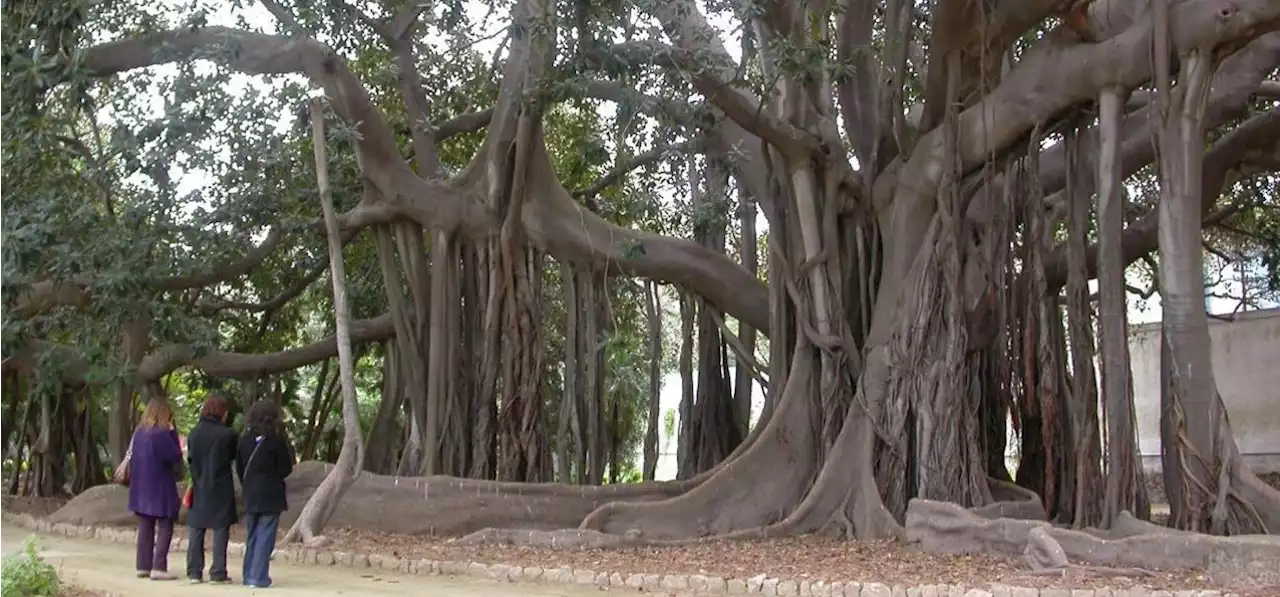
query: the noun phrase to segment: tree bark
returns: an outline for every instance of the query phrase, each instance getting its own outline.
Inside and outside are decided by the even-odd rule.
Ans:
[[[1094,362],[1095,349],[1092,333],[1092,311],[1086,274],[1085,252],[1089,221],[1089,200],[1077,191],[1082,174],[1079,153],[1078,131],[1074,127],[1067,131],[1068,168],[1071,175],[1068,179],[1068,193],[1070,208],[1067,228],[1070,269],[1067,287],[1067,306],[1071,363],[1071,392],[1068,410],[1070,415],[1071,445],[1075,466],[1070,472],[1073,480],[1072,527],[1077,528],[1096,527],[1101,521],[1101,490],[1095,485],[1101,481],[1101,459],[1097,417],[1098,401]]]
[[[582,437],[577,431],[579,388],[581,373],[580,335],[578,322],[580,313],[578,285],[578,275],[571,264],[562,264],[561,272],[562,284],[565,292],[564,299],[566,317],[564,339],[563,390],[558,420],[557,447],[563,473],[561,483],[573,483],[575,479],[581,479],[583,472],[579,467],[582,451]]]
[[[397,456],[406,456],[415,452],[414,437],[404,438],[397,426],[398,416],[406,402],[406,391],[409,384],[405,380],[411,375],[404,370],[408,364],[402,360],[402,353],[397,342],[388,342],[383,344],[382,390],[378,407],[365,449],[365,470],[378,474],[389,474],[397,471],[402,462],[397,462]],[[412,412],[406,426],[412,428]],[[396,450],[403,445],[403,451]]]
[[[1167,494],[1170,501],[1170,524],[1177,528],[1217,534],[1266,533],[1280,529],[1280,492],[1260,482],[1242,461],[1214,378],[1205,299],[1199,206],[1204,146],[1203,122],[1206,99],[1215,66],[1213,48],[1193,46],[1181,56],[1177,87],[1170,85],[1169,0],[1156,2],[1156,77],[1160,106],[1159,163],[1161,192],[1159,238],[1162,317],[1162,460]]]
[[[350,335],[350,313],[347,301],[341,237],[329,187],[323,116],[323,99],[313,98],[310,104],[310,112],[319,194],[326,227],[333,292],[333,299],[341,386],[344,436],[337,464],[310,498],[283,541],[287,544],[297,539],[312,546],[323,542],[320,532],[328,522],[344,494],[361,474],[364,454],[355,384],[354,365]]]
[[[582,337],[584,362],[584,377],[583,388],[585,425],[582,430],[586,452],[585,484],[597,485],[602,482],[605,468],[603,444],[605,429],[604,424],[605,398],[601,391],[604,373],[601,367],[605,336],[602,332],[602,303],[605,298],[600,291],[601,281],[588,272],[583,278],[583,283],[579,291],[584,293],[584,328]]]
[[[739,206],[740,236],[739,247],[742,266],[753,275],[758,275],[758,266],[756,222],[757,210],[755,202],[744,187],[739,187]],[[734,401],[740,437],[746,437],[749,432],[754,390],[751,363],[742,358],[736,360],[736,377],[734,385]],[[741,340],[742,348],[748,355],[754,356],[756,345],[756,330],[746,323],[739,320],[739,330],[738,335]]]
[[[428,355],[425,384],[426,416],[422,470],[424,475],[436,475],[442,472],[442,441],[446,412],[446,402],[450,397],[451,378],[455,369],[451,356],[452,352],[450,332],[452,322],[449,316],[450,305],[459,299],[451,290],[451,281],[454,265],[452,257],[453,243],[450,232],[435,230],[431,264],[431,293]]]
[[[147,354],[150,338],[150,318],[141,317],[125,323],[122,327],[122,351],[126,366],[129,370],[121,381],[114,400],[111,405],[108,426],[108,446],[113,466],[119,465],[127,449],[132,436],[134,424],[134,397],[139,390],[136,370]]]
[[[694,466],[693,439],[693,409],[695,400],[693,370],[693,334],[695,315],[694,298],[682,292],[679,296],[681,319],[681,344],[678,359],[678,367],[681,378],[681,398],[678,414],[677,447],[678,479],[686,479],[692,476],[692,470]]]
[[[1106,420],[1106,482],[1101,523],[1108,529],[1122,511],[1128,511],[1143,520],[1149,519],[1150,510],[1141,473],[1141,466],[1136,437],[1136,416],[1134,411],[1128,344],[1127,306],[1123,246],[1125,197],[1119,171],[1119,129],[1123,104],[1121,91],[1109,87],[1099,95],[1098,203],[1097,212],[1099,313],[1098,324],[1103,412]]]
[[[659,444],[661,428],[661,399],[663,351],[662,342],[662,311],[660,299],[660,289],[655,282],[649,282],[645,284],[646,296],[646,309],[649,337],[649,399],[644,447],[643,474],[643,481],[654,481],[656,474],[656,470],[659,457]]]

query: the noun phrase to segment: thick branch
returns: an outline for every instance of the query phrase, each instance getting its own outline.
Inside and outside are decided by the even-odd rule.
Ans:
[[[412,218],[446,230],[461,229],[476,237],[489,236],[494,228],[491,215],[479,203],[467,197],[465,191],[447,183],[424,180],[416,176],[400,156],[395,136],[381,111],[374,106],[367,91],[347,66],[330,48],[313,40],[267,35],[219,27],[195,30],[177,30],[108,43],[90,48],[85,55],[85,65],[97,76],[108,76],[138,68],[199,57],[217,61],[233,69],[249,74],[304,74],[323,87],[337,115],[357,129],[355,144],[367,177],[387,200]]]
[[[998,60],[1009,46],[1021,36],[1071,0],[999,0],[993,11],[974,0],[945,0],[937,3],[933,11],[933,20],[930,61],[926,77],[924,122],[930,128],[939,121],[944,105],[948,73],[944,59],[949,52],[960,52],[960,71],[967,74],[979,72],[981,60]],[[965,77],[962,81],[966,88],[959,91],[961,98],[970,93],[979,82],[976,78]]]
[[[1151,52],[1153,28],[1151,18],[1146,18],[1107,41],[1095,44],[1069,41],[1060,36],[1049,36],[1028,52],[1028,56],[1013,69],[995,90],[960,115],[960,155],[968,167],[1019,139],[1039,123],[1044,123],[1072,106],[1092,101],[1103,88],[1130,89],[1152,78]],[[1253,38],[1280,20],[1280,4],[1269,0],[1190,0],[1176,4],[1170,37],[1176,48],[1204,47],[1211,48]],[[886,205],[893,197],[890,186],[898,180],[918,196],[933,197],[942,173],[941,162],[947,150],[941,129],[933,129],[919,144],[897,178],[882,177],[875,191],[878,208]]]
[[[246,32],[224,27],[167,32],[100,45],[87,49],[85,63],[96,76],[107,76],[137,68],[199,57],[217,61],[233,69],[250,74],[302,73],[323,87],[335,112],[359,133],[354,142],[366,177],[377,189],[383,200],[342,218],[344,226],[391,217],[413,220],[424,226],[461,232],[473,238],[488,238],[497,231],[497,220],[481,199],[487,189],[488,161],[479,167],[474,163],[459,178],[447,182],[427,181],[418,177],[401,158],[399,147],[383,113],[374,106],[367,91],[340,58],[327,47],[315,41]],[[729,258],[686,241],[618,228],[577,207],[561,186],[548,165],[530,165],[534,171],[546,168],[540,185],[531,184],[530,193],[557,196],[549,201],[530,196],[533,205],[522,214],[531,239],[555,257],[687,286],[727,313],[767,331],[768,301],[765,286]]]
[[[1280,65],[1280,33],[1272,33],[1260,37],[1225,59],[1216,74],[1205,116],[1206,129],[1213,129],[1245,116],[1251,96],[1261,88],[1264,77]],[[1156,159],[1151,124],[1156,120],[1149,105],[1128,114],[1122,122],[1120,147],[1122,177],[1131,176]],[[1066,186],[1066,164],[1064,147],[1059,143],[1041,153],[1040,168],[1041,183],[1046,193],[1056,193]],[[1084,152],[1082,166],[1089,174],[1080,179],[1082,196],[1092,194],[1096,186],[1093,163],[1096,159],[1094,152]],[[1081,143],[1092,146],[1097,144],[1097,128],[1093,127],[1081,135]]]
[[[317,264],[301,278],[272,298],[264,302],[234,301],[222,299],[200,303],[199,308],[202,312],[211,314],[230,309],[237,309],[252,312],[274,311],[280,308],[298,296],[320,277],[327,268],[327,264],[322,262]]]
[[[259,354],[224,352],[215,350],[207,351],[191,344],[173,344],[161,347],[145,357],[138,367],[137,378],[139,382],[155,382],[165,375],[182,366],[192,366],[213,377],[252,377],[288,371],[337,356],[336,337],[331,335],[319,341],[303,346],[276,352]],[[351,340],[353,344],[382,341],[392,337],[394,333],[391,315],[385,314],[372,319],[360,320],[351,322]]]
[[[225,282],[245,275],[262,263],[279,245],[285,236],[279,227],[271,229],[262,243],[247,253],[243,258],[201,274],[194,274],[182,276],[174,276],[161,279],[154,284],[154,289],[162,291],[178,291]]]
[[[483,110],[461,114],[434,127],[432,134],[434,140],[438,142],[456,135],[473,132],[481,130],[489,124],[493,116],[494,110],[491,108]]]

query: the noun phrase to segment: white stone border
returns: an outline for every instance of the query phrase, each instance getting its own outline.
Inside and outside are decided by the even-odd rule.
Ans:
[[[772,578],[762,574],[751,578],[726,578],[706,575],[613,573],[583,569],[526,567],[477,562],[410,560],[392,556],[291,547],[277,550],[273,557],[296,564],[376,569],[410,575],[428,576],[433,575],[462,576],[497,581],[589,586],[604,589],[615,587],[651,593],[661,591],[683,595],[761,595],[769,597],[1239,597],[1235,594],[1212,590],[1153,591],[1142,587],[1130,588],[1072,589],[1015,587],[994,583],[987,588],[968,588],[963,585],[930,584],[909,587],[899,584],[834,582]],[[5,519],[18,526],[41,533],[133,544],[137,531],[116,527],[97,527],[55,523],[27,514],[5,515]],[[232,541],[227,548],[230,555],[243,555],[244,543]],[[175,538],[172,549],[185,552],[188,540]]]

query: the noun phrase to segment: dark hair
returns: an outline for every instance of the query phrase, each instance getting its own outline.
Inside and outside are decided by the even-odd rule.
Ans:
[[[282,435],[283,415],[281,408],[271,400],[263,399],[253,403],[246,415],[246,428],[257,435]]]
[[[201,416],[208,417],[222,421],[229,411],[230,407],[229,401],[221,396],[214,394],[210,394],[204,402],[201,411]]]

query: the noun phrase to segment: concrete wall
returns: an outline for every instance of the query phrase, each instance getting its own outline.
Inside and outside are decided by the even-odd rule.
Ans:
[[[1280,308],[1238,314],[1231,322],[1209,319],[1215,377],[1240,449],[1246,461],[1259,472],[1280,472]],[[1140,451],[1147,470],[1158,470],[1160,454],[1160,323],[1132,325],[1130,332],[1130,347]]]

